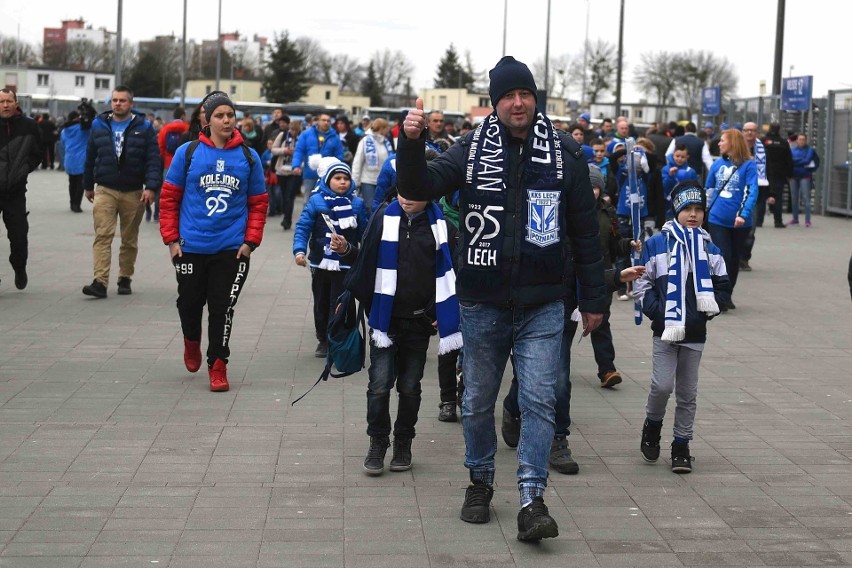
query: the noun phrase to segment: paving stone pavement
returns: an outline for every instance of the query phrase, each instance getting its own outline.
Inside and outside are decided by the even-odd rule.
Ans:
[[[553,475],[545,498],[560,527],[560,537],[534,545],[516,541],[516,454],[500,442],[492,523],[468,526],[457,518],[467,482],[460,425],[439,422],[435,346],[428,361],[412,471],[369,478],[360,471],[365,449],[365,373],[321,384],[297,406],[289,406],[317,378],[322,362],[315,358],[308,271],[292,264],[291,236],[272,218],[236,310],[228,393],[209,393],[205,373],[187,374],[182,363],[182,342],[175,305],[176,283],[155,223],[142,223],[139,257],[132,296],[117,296],[114,271],[107,300],[87,299],[79,290],[91,280],[92,207],[84,201],[84,215],[69,212],[64,173],[36,171],[30,178],[30,287],[16,291],[10,266],[0,263],[0,567],[359,567],[770,566],[852,566],[852,309],[845,275],[852,246],[852,220],[816,216],[813,228],[759,229],[752,272],[741,274],[736,296],[738,309],[711,321],[701,372],[693,474],[672,475],[666,459],[655,465],[644,464],[637,449],[650,373],[651,334],[648,325],[634,326],[630,301],[612,303],[617,364],[625,380],[616,390],[600,390],[588,339],[574,347],[571,447],[582,468],[578,476]],[[664,443],[671,439],[670,420],[664,430]]]

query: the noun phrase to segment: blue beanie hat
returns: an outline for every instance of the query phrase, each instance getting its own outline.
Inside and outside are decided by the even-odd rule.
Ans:
[[[579,119],[581,119],[587,122],[587,123],[591,123],[591,118],[590,113],[586,112],[587,113],[582,113],[579,117]]]
[[[525,89],[531,92],[537,100],[537,88],[532,74],[526,65],[516,60],[511,56],[504,56],[489,73],[490,82],[489,93],[492,105],[496,107],[497,102],[507,93],[514,89]]]
[[[682,209],[691,204],[697,204],[706,210],[706,193],[703,187],[695,180],[691,180],[677,183],[671,192],[671,205],[676,217]]]

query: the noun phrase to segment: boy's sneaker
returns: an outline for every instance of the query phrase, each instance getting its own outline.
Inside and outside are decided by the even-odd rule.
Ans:
[[[620,293],[617,297],[619,301],[627,301],[631,298],[625,290],[624,292]]]
[[[694,459],[690,454],[688,442],[673,442],[671,446],[671,468],[672,472],[680,474],[686,474],[692,471],[691,463]]]
[[[577,474],[579,470],[579,466],[572,456],[572,452],[568,445],[567,436],[556,436],[552,441],[549,459],[549,465],[555,470],[560,473],[570,475]]]
[[[460,517],[464,522],[479,524],[488,523],[490,520],[490,505],[493,495],[493,487],[484,483],[479,482],[475,482],[470,484],[466,490],[465,499],[461,511]]]
[[[501,433],[504,441],[509,448],[516,448],[519,442],[521,426],[521,417],[514,418],[504,406],[503,411],[501,427]]]
[[[120,277],[117,282],[118,290],[118,295],[128,295],[132,294],[131,285],[131,279],[128,277]]]
[[[98,298],[107,298],[107,290],[105,285],[95,278],[90,285],[86,285],[81,289],[84,295],[92,296]]]
[[[544,538],[553,538],[558,536],[558,527],[556,521],[549,515],[549,511],[541,496],[536,496],[530,504],[522,508],[518,515],[518,532],[517,539],[523,541],[538,541]]]
[[[601,388],[611,388],[621,383],[622,382],[622,378],[619,372],[615,370],[611,370],[604,373],[599,377],[601,382]]]
[[[366,474],[372,476],[377,476],[382,474],[384,470],[384,461],[386,453],[390,443],[388,436],[370,436],[370,445],[363,467]]]
[[[457,422],[458,420],[456,409],[456,402],[442,402],[439,406],[439,413],[438,420],[442,422]]]
[[[410,470],[412,466],[412,458],[411,449],[412,439],[395,437],[393,444],[393,456],[389,467],[390,471],[398,472]]]
[[[315,352],[315,357],[319,358],[323,358],[327,357],[328,351],[328,344],[324,341],[320,341],[317,345]]]
[[[224,392],[229,390],[229,385],[227,377],[227,364],[222,360],[217,358],[212,366],[208,366],[208,370],[210,389],[213,392]]]
[[[646,462],[656,462],[660,454],[660,434],[662,426],[662,422],[652,422],[646,419],[643,426],[641,443],[640,447],[643,457]]]

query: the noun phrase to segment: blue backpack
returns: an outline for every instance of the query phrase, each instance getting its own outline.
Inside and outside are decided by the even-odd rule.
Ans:
[[[182,134],[178,132],[174,131],[166,132],[165,141],[165,148],[168,153],[173,156],[181,144]]]
[[[355,299],[349,290],[345,290],[337,299],[337,307],[328,324],[327,333],[328,350],[325,367],[313,386],[304,394],[292,402],[291,407],[307,395],[319,382],[328,380],[329,376],[336,378],[342,378],[358,372],[365,367],[367,333],[363,303],[359,306],[353,319],[349,305],[354,305]],[[337,373],[331,372],[332,366],[337,369]]]

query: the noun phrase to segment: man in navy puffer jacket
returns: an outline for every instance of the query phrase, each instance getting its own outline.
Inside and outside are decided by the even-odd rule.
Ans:
[[[83,294],[99,298],[106,298],[111,262],[111,247],[116,227],[116,218],[120,219],[121,243],[119,255],[118,294],[123,295],[131,294],[131,283],[138,251],[138,233],[145,205],[152,203],[162,182],[162,167],[156,133],[151,124],[143,115],[132,113],[133,93],[129,87],[119,86],[113,91],[111,101],[112,111],[103,113],[94,120],[88,144],[83,183],[86,198],[94,204],[93,212],[95,235],[93,247],[94,279],[92,283],[83,287]]]

